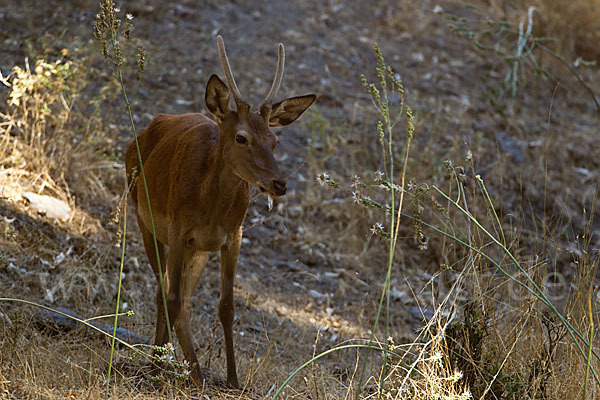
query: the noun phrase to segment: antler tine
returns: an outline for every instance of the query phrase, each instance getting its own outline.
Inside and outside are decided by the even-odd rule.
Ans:
[[[219,57],[222,67],[224,71],[229,88],[234,98],[235,103],[239,107],[244,102],[237,86],[234,79],[225,49],[224,41],[221,35],[217,35],[217,42]]]
[[[284,47],[281,42],[278,47],[278,60],[277,67],[273,83],[262,105],[266,105],[270,106],[272,103],[279,90],[283,76],[285,59],[285,54]]]

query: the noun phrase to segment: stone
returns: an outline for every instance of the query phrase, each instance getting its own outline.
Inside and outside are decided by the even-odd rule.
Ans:
[[[45,195],[41,195],[31,192],[23,192],[23,197],[28,200],[32,208],[38,212],[45,215],[49,218],[63,220],[69,219],[71,215],[71,209],[65,201]]]

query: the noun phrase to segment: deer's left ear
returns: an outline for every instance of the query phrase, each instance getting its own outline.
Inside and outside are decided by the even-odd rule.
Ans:
[[[316,99],[316,95],[312,94],[289,98],[273,104],[269,118],[269,128],[275,128],[282,127],[288,125],[296,120]]]

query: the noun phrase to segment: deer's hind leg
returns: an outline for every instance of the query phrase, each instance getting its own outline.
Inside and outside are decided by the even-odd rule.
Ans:
[[[175,323],[175,329],[185,357],[189,364],[191,371],[191,376],[195,383],[200,384],[208,378],[200,369],[195,351],[195,347],[191,329],[191,310],[193,295],[208,259],[209,253],[200,251],[191,251],[190,249],[189,254],[185,254],[182,278],[180,283],[181,309],[179,316]]]
[[[157,240],[157,244],[159,257],[157,259],[153,236],[151,231],[145,227],[145,226],[138,214],[138,224],[142,235],[144,247],[150,264],[157,280],[157,292],[156,296],[157,308],[157,318],[154,345],[161,346],[167,342],[168,338],[166,319],[160,281],[161,277],[159,273],[159,267],[158,260],[160,260],[160,269],[164,278],[166,268],[165,255],[165,245],[161,242]]]

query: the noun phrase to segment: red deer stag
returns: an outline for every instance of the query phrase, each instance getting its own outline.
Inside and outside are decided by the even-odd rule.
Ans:
[[[199,384],[208,377],[200,370],[195,352],[190,323],[190,312],[193,294],[207,261],[209,252],[221,251],[221,290],[218,313],[224,331],[227,365],[227,382],[230,386],[239,387],[234,354],[232,327],[234,316],[233,288],[235,271],[242,238],[242,226],[249,204],[249,184],[255,185],[268,196],[278,197],[286,193],[285,176],[280,172],[273,154],[278,139],[270,129],[288,125],[297,119],[316,99],[314,94],[290,98],[274,103],[274,99],[280,87],[284,68],[284,47],[279,43],[277,68],[272,85],[258,112],[251,111],[249,103],[243,100],[232,73],[226,53],[222,37],[218,35],[217,44],[220,61],[225,74],[227,85],[213,74],[206,85],[205,102],[214,120],[198,113],[175,115],[159,114],[150,123],[147,129],[138,136],[139,146],[148,189],[165,289],[168,318],[174,328],[186,359],[190,364],[192,379]],[[126,154],[126,171],[147,256],[157,279],[160,279],[151,221],[144,186],[135,176],[140,169],[135,140],[129,147]],[[160,284],[157,295],[157,316],[155,345],[162,346],[169,340]],[[230,109],[230,93],[234,99],[237,109]],[[165,265],[165,244],[169,248]]]

